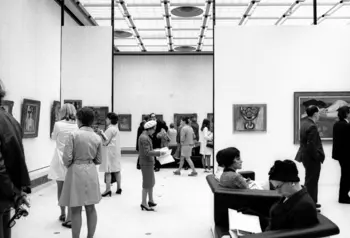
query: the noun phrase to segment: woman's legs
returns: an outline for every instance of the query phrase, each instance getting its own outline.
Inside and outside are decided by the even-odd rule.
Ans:
[[[97,213],[94,205],[87,205],[89,206],[85,206],[87,221],[88,233],[87,238],[93,238],[93,237],[95,233],[97,222]]]
[[[149,202],[150,202],[154,203],[153,192],[153,188],[149,188],[151,189],[148,189],[148,194]]]
[[[202,155],[202,164],[205,171],[206,171],[206,159],[205,155]]]
[[[148,207],[147,201],[148,189],[144,188],[142,190],[142,205],[146,207]]]
[[[56,181],[57,185],[57,196],[59,202],[60,198],[61,195],[64,182],[65,181]],[[65,215],[66,214],[65,209],[65,207],[64,206],[60,206],[61,211],[61,215]]]
[[[205,155],[205,161],[207,162],[205,162],[207,166],[209,171],[210,171],[211,167],[210,162],[211,155]]]
[[[185,157],[181,156],[178,170],[176,171],[179,172],[180,172],[183,167],[184,163]]]
[[[81,206],[79,207],[71,207],[72,217],[72,238],[79,238],[82,224],[82,218],[81,216],[82,208]]]
[[[120,172],[116,172],[116,179],[117,187],[117,191],[121,189],[121,172],[119,171]]]
[[[106,181],[106,189],[104,193],[106,193],[110,191],[111,189],[111,173],[107,173],[106,171],[105,175]]]

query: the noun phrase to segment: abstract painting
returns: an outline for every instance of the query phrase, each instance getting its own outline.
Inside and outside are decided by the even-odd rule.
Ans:
[[[242,131],[246,132],[261,131],[266,131],[266,104],[234,104],[233,107],[233,124],[234,132]]]

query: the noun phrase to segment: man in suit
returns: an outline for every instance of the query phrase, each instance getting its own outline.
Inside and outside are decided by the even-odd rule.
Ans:
[[[338,109],[338,116],[339,120],[334,124],[333,131],[333,136],[332,159],[338,160],[341,168],[341,175],[340,182],[339,197],[338,201],[341,203],[350,204],[350,198],[348,194],[350,190],[350,153],[349,149],[350,143],[350,126],[349,122],[350,118],[350,108],[347,106],[343,106]]]
[[[307,118],[301,126],[300,131],[300,146],[297,160],[303,163],[305,170],[305,186],[308,192],[315,203],[317,208],[321,208],[321,204],[317,204],[318,198],[318,183],[321,169],[321,165],[324,161],[325,157],[324,151],[316,124],[319,119],[319,111],[318,107],[314,105],[311,105],[306,108]]]

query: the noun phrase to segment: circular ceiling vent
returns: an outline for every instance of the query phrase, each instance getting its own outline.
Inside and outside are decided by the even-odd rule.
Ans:
[[[175,47],[175,51],[185,52],[194,51],[196,50],[196,48],[191,46],[177,46],[179,47]]]
[[[180,6],[182,7],[178,7],[171,10],[171,13],[176,16],[181,17],[193,17],[201,15],[203,12],[204,11],[200,8],[192,6]]]
[[[125,31],[119,30],[115,30],[114,32],[114,36],[118,38],[127,38],[132,36],[132,33]]]

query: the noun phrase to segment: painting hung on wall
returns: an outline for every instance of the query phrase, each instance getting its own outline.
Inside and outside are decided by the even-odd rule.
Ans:
[[[102,130],[105,130],[106,128],[106,119],[108,112],[109,107],[97,107],[89,106],[89,108],[93,109],[95,118],[93,125],[94,128],[98,128]]]
[[[33,138],[38,136],[38,132],[40,115],[40,105],[41,105],[40,101],[25,99],[23,101],[22,107],[21,120],[21,124],[23,132],[23,138]]]
[[[189,117],[191,119],[192,117],[196,117],[197,119],[197,114],[195,113],[191,113],[177,114],[178,113],[174,114],[174,122],[175,128],[179,127],[181,120],[184,117]]]
[[[294,92],[294,142],[295,144],[299,143],[300,139],[300,127],[303,122],[308,119],[305,111],[308,106],[313,105],[317,106],[319,109],[319,113],[320,117],[317,125],[321,140],[331,141],[333,137],[333,125],[338,120],[337,112],[338,108],[346,105],[350,107],[350,92]]]
[[[131,131],[131,121],[132,115],[130,114],[118,114],[118,118],[119,118],[118,122],[119,130],[122,131]]]
[[[60,101],[54,101],[52,105],[51,112],[50,129],[50,136],[51,138],[51,134],[52,134],[55,122],[59,121],[60,119],[60,111],[61,105]]]
[[[77,111],[82,108],[82,100],[72,100],[68,99],[70,100],[64,100],[64,103],[70,103],[74,105]]]
[[[163,121],[163,115],[161,114],[156,114],[156,119],[159,120]],[[149,114],[142,114],[142,122],[146,116],[149,116]]]
[[[242,131],[246,132],[253,131],[266,131],[266,104],[236,104],[234,105],[233,106],[233,119],[234,123],[233,127],[235,132]]]
[[[5,110],[6,111],[12,115],[12,111],[13,109],[14,103],[13,101],[3,100],[1,105]]]
[[[212,128],[214,125],[214,114],[212,113],[208,113],[207,116],[207,118],[210,122],[210,127]]]

